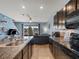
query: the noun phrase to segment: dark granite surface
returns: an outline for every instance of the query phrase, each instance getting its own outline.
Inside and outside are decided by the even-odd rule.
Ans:
[[[79,59],[79,52],[71,48],[69,43],[67,42],[65,42],[61,43],[63,42],[59,42],[57,41],[52,39],[51,42],[55,44],[59,47],[60,47],[63,52],[68,55],[74,59]]]

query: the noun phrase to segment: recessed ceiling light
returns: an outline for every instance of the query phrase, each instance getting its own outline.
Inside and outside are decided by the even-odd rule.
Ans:
[[[22,8],[23,9],[27,8],[23,5]]]
[[[40,5],[40,9],[43,9],[45,7],[41,6]]]

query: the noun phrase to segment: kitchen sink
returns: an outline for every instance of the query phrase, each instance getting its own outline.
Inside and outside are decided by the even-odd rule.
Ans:
[[[5,46],[18,46],[19,44],[14,43],[10,43]]]
[[[17,41],[13,42],[6,44],[6,46],[17,46],[22,44],[24,42],[22,41]]]

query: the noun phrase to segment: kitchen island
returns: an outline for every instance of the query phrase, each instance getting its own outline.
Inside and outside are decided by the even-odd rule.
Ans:
[[[0,45],[0,59],[30,59],[32,55],[32,47],[31,42],[30,44],[31,39],[29,39],[22,41],[23,42],[19,45],[15,46],[6,45],[8,46],[4,45]]]

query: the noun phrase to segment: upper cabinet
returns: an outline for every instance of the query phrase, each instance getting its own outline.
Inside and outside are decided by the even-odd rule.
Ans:
[[[68,4],[66,6],[66,14],[67,18],[69,18],[75,15],[77,7],[76,9],[76,0],[70,0]]]
[[[54,25],[61,26],[59,25],[64,25],[65,17],[65,10],[61,9],[63,10],[61,10],[58,12],[57,13],[54,17]]]
[[[77,4],[77,9],[79,12],[79,0],[76,0]]]
[[[65,6],[62,10],[58,11],[56,15],[58,16],[55,16],[54,20],[56,25],[57,22],[58,25],[57,26],[66,24],[65,25],[65,27],[68,29],[74,29],[79,28],[79,0],[70,0]]]
[[[59,25],[64,25],[65,15],[65,11],[63,11],[63,9],[59,11],[58,14]]]

